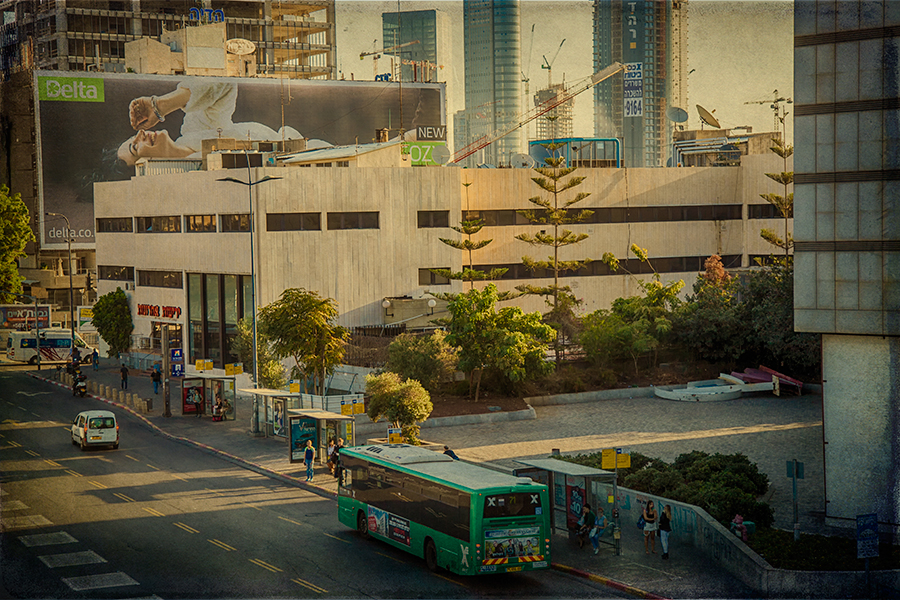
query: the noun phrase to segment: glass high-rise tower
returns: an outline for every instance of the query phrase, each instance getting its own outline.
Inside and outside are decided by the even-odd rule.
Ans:
[[[448,15],[438,10],[428,10],[382,13],[383,45],[385,49],[404,45],[405,47],[390,53],[401,57],[403,62],[401,70],[402,81],[436,82],[447,80],[442,70],[449,62],[450,24]]]

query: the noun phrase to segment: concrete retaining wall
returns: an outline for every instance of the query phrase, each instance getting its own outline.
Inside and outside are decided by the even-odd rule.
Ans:
[[[860,598],[867,597],[864,571],[800,571],[775,569],[732,533],[699,507],[619,487],[617,500],[622,528],[635,527],[648,500],[652,499],[658,510],[667,504],[672,506],[673,522],[670,544],[689,544],[697,548],[734,577],[766,598]],[[873,585],[900,591],[900,570],[871,571]],[[594,482],[594,496],[604,498],[612,495],[612,485]],[[611,515],[611,505],[605,509]]]
[[[421,426],[422,430],[439,427],[483,423],[507,422],[521,420],[534,420],[536,416],[534,408],[530,406],[526,409],[515,411],[453,416],[449,417],[439,417],[426,420]],[[357,440],[366,437],[384,437],[387,433],[388,423],[384,421],[373,423],[366,414],[356,415],[356,424]]]

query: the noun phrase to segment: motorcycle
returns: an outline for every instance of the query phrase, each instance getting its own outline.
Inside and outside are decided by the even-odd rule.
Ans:
[[[77,395],[83,398],[87,394],[86,377],[82,373],[76,376],[73,387],[73,396]]]

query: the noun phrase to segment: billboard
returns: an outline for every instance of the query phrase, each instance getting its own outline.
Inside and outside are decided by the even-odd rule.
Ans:
[[[227,78],[106,73],[86,73],[82,75],[57,71],[34,71],[34,82],[38,145],[39,192],[42,212],[63,213],[69,220],[74,248],[94,247],[93,184],[97,182],[125,180],[134,175],[133,160],[143,156],[162,158],[199,158],[200,141],[217,137],[275,141],[307,137],[310,147],[372,142],[377,129],[399,130],[401,122],[405,131],[416,131],[421,127],[446,127],[444,84],[403,83],[401,99],[399,84],[392,82],[302,80],[259,78]],[[47,217],[41,231],[41,245],[48,249],[65,249],[65,220]],[[435,164],[430,159],[423,154],[421,162]]]

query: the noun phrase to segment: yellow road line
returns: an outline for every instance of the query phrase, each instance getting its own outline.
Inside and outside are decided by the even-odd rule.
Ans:
[[[375,551],[377,552],[375,553],[400,563],[402,564],[405,562],[401,560],[383,553]]]
[[[32,412],[29,413],[36,417],[41,418],[41,416],[36,413]]]
[[[233,547],[217,539],[208,539],[209,542],[227,551],[236,551],[236,548]]]
[[[280,516],[277,518],[284,520],[293,524],[302,526],[304,524],[291,519],[284,517]]]
[[[466,585],[454,580],[442,575],[438,574],[434,574],[435,576],[465,588],[469,586],[466,586]]]
[[[30,455],[33,456],[39,456],[41,455],[31,450],[26,450],[25,452]]]
[[[252,563],[257,565],[272,572],[283,572],[283,570],[268,563],[259,559],[247,559]]]
[[[100,489],[108,489],[106,488],[108,487],[101,483],[91,480],[89,483]]]
[[[123,494],[119,493],[114,493],[114,497],[115,496],[127,502],[135,502],[135,500]]]
[[[20,443],[14,441],[10,441],[9,444],[10,447],[22,447]]]
[[[136,462],[139,462],[139,459],[136,458],[126,454],[125,456],[130,459]]]
[[[48,459],[44,459],[44,462],[52,466],[59,467],[63,466],[52,460]]]
[[[178,527],[182,529],[191,533],[199,533],[199,531],[183,523],[179,522],[174,522],[173,524]]]
[[[342,538],[323,532],[324,535],[331,538],[345,543],[350,544],[351,542]]]
[[[177,475],[173,475],[175,474],[171,475],[175,478],[185,482],[188,481],[187,478]]]
[[[155,466],[148,463],[145,465],[151,468],[156,470],[160,470],[159,468]]]
[[[77,472],[70,469],[66,469],[65,472],[75,477],[82,477],[83,475]]]
[[[154,516],[161,517],[166,516],[162,513],[152,508],[146,507],[142,507],[143,510]]]
[[[297,578],[291,580],[291,581],[318,593],[327,593],[327,590],[316,585],[301,579]]]

